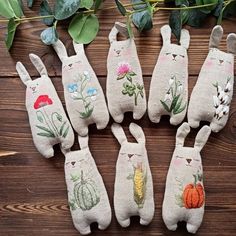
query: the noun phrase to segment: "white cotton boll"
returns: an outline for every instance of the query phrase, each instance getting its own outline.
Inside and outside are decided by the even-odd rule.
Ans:
[[[219,106],[220,102],[217,96],[214,95],[213,97],[214,107],[217,108]]]
[[[222,111],[224,106],[223,105],[219,105],[215,112],[217,114],[218,114]]]
[[[96,96],[92,96],[91,99],[93,101],[97,100],[96,99]]]
[[[78,92],[75,92],[71,94],[71,96],[73,99],[78,98]]]
[[[225,115],[228,114],[229,110],[229,106],[224,106],[223,111],[224,116]]]

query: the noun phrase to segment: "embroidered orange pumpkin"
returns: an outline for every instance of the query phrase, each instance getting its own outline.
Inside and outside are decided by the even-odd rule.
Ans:
[[[188,209],[195,208],[199,208],[203,205],[204,201],[204,189],[201,183],[197,183],[199,184],[188,184],[185,188],[183,194],[183,199],[184,207]]]

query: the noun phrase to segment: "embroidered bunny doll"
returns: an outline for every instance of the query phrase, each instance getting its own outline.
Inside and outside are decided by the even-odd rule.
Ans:
[[[150,86],[150,91],[148,105],[148,113],[149,117],[152,122],[159,123],[162,115],[170,115],[170,122],[172,125],[176,125],[180,124],[183,120],[186,114],[187,105],[188,97],[188,59],[187,50],[189,46],[190,38],[188,30],[182,29],[181,32],[180,45],[171,44],[171,29],[169,25],[166,25],[161,28],[161,33],[163,40],[163,46],[160,52],[156,65],[154,69]]]
[[[53,145],[60,143],[63,149],[69,149],[73,145],[74,141],[74,134],[71,126],[69,120],[68,120],[60,100],[50,78],[48,76],[45,66],[39,57],[34,54],[29,55],[31,61],[39,73],[41,77],[36,79],[32,80],[30,76],[21,62],[17,62],[16,69],[23,83],[27,86],[26,91],[26,108],[28,112],[29,120],[31,128],[34,143],[39,152],[45,157],[48,158],[52,157],[54,154]]]
[[[186,137],[190,131],[190,127],[188,123],[184,123],[177,129],[176,140],[176,146],[172,158],[166,180],[166,186],[162,210],[163,219],[166,225],[169,230],[176,230],[178,221],[187,221],[187,231],[194,234],[200,226],[203,218],[205,201],[205,195],[203,183],[203,171],[200,152],[206,143],[211,132],[210,126],[204,126],[198,133],[196,137],[194,147],[184,147],[184,142]]]
[[[228,119],[230,105],[233,93],[234,73],[234,56],[236,52],[236,34],[232,33],[228,35],[227,40],[227,45],[228,53],[222,51],[218,49],[221,39],[223,35],[223,31],[222,27],[218,25],[213,28],[210,38],[209,47],[209,52],[207,57],[202,67],[196,84],[192,92],[189,103],[188,114],[188,122],[190,126],[194,128],[198,127],[200,121],[206,121],[210,122],[210,126],[213,132],[218,132],[225,126]]]
[[[103,91],[93,70],[85,54],[83,44],[78,44],[74,42],[73,43],[76,54],[72,56],[68,57],[66,49],[62,42],[59,39],[53,46],[59,57],[62,62],[62,81],[64,88],[64,94],[66,105],[67,111],[71,121],[73,127],[80,136],[84,136],[88,134],[88,125],[95,123],[98,129],[104,129],[107,125],[109,121],[109,115]]]
[[[69,205],[73,221],[75,227],[81,234],[85,235],[91,233],[90,224],[94,222],[98,222],[98,228],[102,230],[106,229],[109,225],[111,221],[111,208],[109,202],[108,196],[104,185],[103,180],[97,168],[88,146],[88,136],[82,137],[79,136],[79,142],[81,150],[65,152],[65,175],[68,193],[68,197]]]
[[[110,47],[107,60],[107,69],[108,73],[107,78],[107,92],[108,107],[111,115],[116,122],[121,123],[123,120],[125,112],[133,112],[133,118],[136,120],[140,119],[146,111],[146,100],[141,68],[134,40],[131,38],[127,38],[126,40],[117,41],[117,34],[120,33],[127,37],[129,37],[127,29],[125,25],[121,23],[116,22],[109,35]]]
[[[133,123],[130,124],[129,129],[132,135],[134,136],[138,143],[132,143],[128,142],[124,132],[121,126],[115,123],[111,127],[114,135],[120,143],[121,147],[118,158],[116,166],[116,173],[114,191],[114,206],[116,217],[119,223],[123,227],[128,227],[130,224],[130,217],[136,215],[140,215],[140,224],[145,225],[149,224],[153,218],[154,212],[153,187],[152,177],[149,165],[145,143],[145,137],[141,127]]]

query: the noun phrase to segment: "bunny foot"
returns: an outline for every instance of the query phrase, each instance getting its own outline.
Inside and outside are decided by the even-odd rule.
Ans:
[[[129,218],[122,220],[117,218],[118,221],[121,226],[125,228],[129,226],[130,224],[130,218]]]
[[[200,124],[200,121],[196,120],[188,119],[188,124],[189,122],[190,127],[194,128],[198,128]]]
[[[187,222],[187,226],[185,227],[187,227],[187,231],[190,233],[191,233],[195,234],[198,229],[198,226],[188,223]]]

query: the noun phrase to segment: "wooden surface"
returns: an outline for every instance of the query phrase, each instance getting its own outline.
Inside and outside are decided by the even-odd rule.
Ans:
[[[0,236],[43,236],[70,236],[79,235],[73,226],[67,203],[67,195],[63,172],[64,159],[57,146],[55,149],[55,157],[48,160],[42,157],[36,150],[33,144],[24,102],[25,98],[25,88],[15,72],[15,63],[19,60],[24,63],[32,76],[38,76],[29,60],[28,53],[37,53],[44,61],[61,99],[64,103],[61,79],[61,64],[52,48],[41,43],[39,36],[45,26],[39,22],[30,22],[22,25],[16,33],[16,39],[11,54],[8,53],[3,42],[5,29],[1,27],[0,32],[0,172]],[[158,125],[151,123],[146,114],[143,119],[137,122],[143,127],[146,136],[150,165],[154,182],[155,204],[155,215],[152,223],[146,227],[140,226],[138,217],[134,217],[130,227],[126,229],[121,228],[115,219],[113,207],[113,189],[115,173],[115,167],[119,146],[110,129],[111,120],[107,129],[98,132],[93,125],[90,131],[90,148],[105,182],[112,208],[113,216],[111,226],[105,231],[99,231],[96,225],[91,226],[95,235],[182,235],[187,235],[185,225],[181,224],[176,232],[171,232],[166,229],[161,216],[161,209],[167,172],[175,142],[176,127],[170,126],[168,118],[164,118]],[[206,201],[204,220],[197,235],[215,236],[236,235],[236,100],[235,95],[231,105],[231,110],[227,126],[219,134],[212,134],[210,138],[202,152],[205,179]],[[146,90],[148,94],[151,74],[161,47],[160,27],[168,21],[167,12],[158,12],[155,17],[153,30],[145,34],[139,35],[135,30],[136,43],[143,71]],[[109,47],[108,40],[108,34],[115,20],[125,21],[117,11],[100,11],[100,31],[95,41],[86,48],[87,55],[105,91],[106,71],[106,59]],[[191,92],[204,59],[208,51],[208,39],[214,20],[210,19],[201,29],[189,28],[191,36],[191,43],[189,51],[189,92]],[[221,48],[226,49],[225,39],[228,32],[236,32],[236,19],[225,21],[223,25],[225,33]],[[71,41],[66,31],[66,26],[59,23],[60,36],[69,49],[69,54],[74,54]],[[197,131],[193,130],[187,140],[187,145],[192,145]],[[132,120],[131,114],[127,114],[123,125],[126,131],[129,124]],[[32,10],[26,10],[26,16],[37,14],[38,4]],[[113,1],[106,1],[106,6],[111,6]],[[127,137],[131,138],[129,132]],[[74,148],[78,148],[77,143]]]

